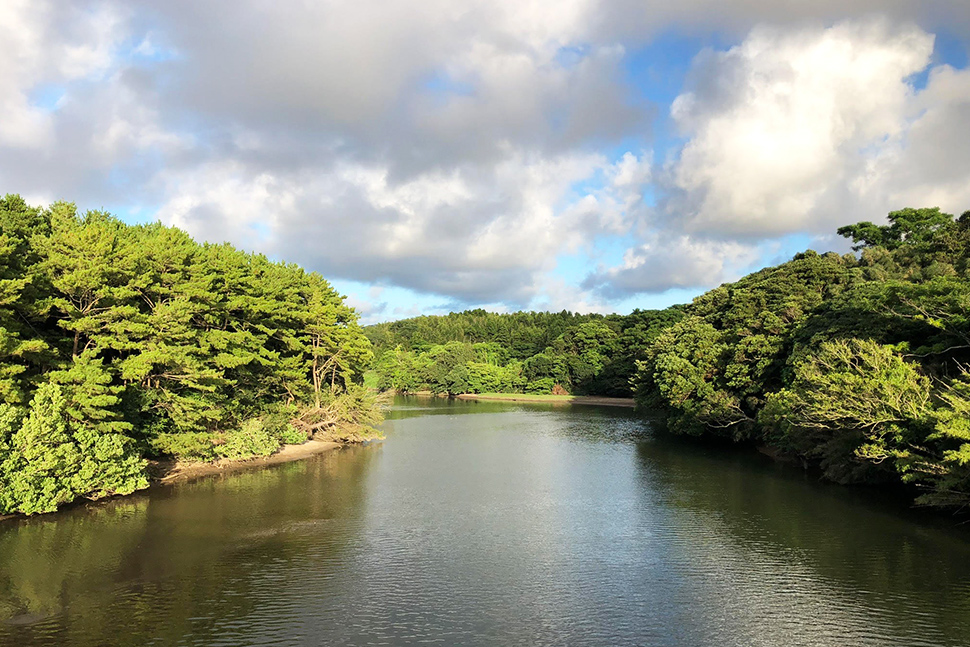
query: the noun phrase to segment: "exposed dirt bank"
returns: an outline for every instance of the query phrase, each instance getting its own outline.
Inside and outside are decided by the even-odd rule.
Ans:
[[[150,461],[146,469],[151,487],[185,482],[209,475],[226,474],[256,469],[267,466],[300,460],[353,443],[344,443],[320,440],[311,440],[303,444],[295,445],[284,445],[278,452],[266,457],[246,459],[224,459],[209,463],[198,462],[190,463],[180,463],[176,461]],[[59,511],[82,505],[96,503],[122,497],[114,496],[91,502],[82,498],[62,506]],[[13,514],[0,516],[0,522],[10,519],[26,519],[26,515]]]
[[[174,461],[156,461],[149,464],[148,471],[152,480],[157,483],[166,484],[185,481],[209,475],[230,473],[299,460],[343,446],[340,442],[318,440],[311,440],[303,444],[283,446],[278,452],[266,457],[246,459],[225,459],[209,463],[181,463]]]
[[[470,400],[505,401],[542,403],[565,404],[573,404],[622,407],[631,408],[636,407],[633,398],[621,398],[594,396],[552,395],[508,394],[462,394],[455,396],[457,399]]]

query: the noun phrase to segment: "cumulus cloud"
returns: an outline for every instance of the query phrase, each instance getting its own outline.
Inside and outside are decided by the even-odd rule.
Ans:
[[[967,128],[967,71],[934,66],[923,89],[915,91],[909,77],[929,65],[935,25],[970,36],[970,4],[876,0],[797,2],[686,0],[675,5],[602,0],[453,0],[311,3],[240,0],[231,7],[187,0],[96,0],[66,4],[42,0],[13,0],[0,7],[0,184],[28,195],[136,207],[207,240],[228,240],[338,277],[405,287],[458,303],[592,307],[629,294],[705,285],[727,278],[750,257],[757,240],[796,231],[827,232],[850,212],[873,219],[901,200],[945,206],[966,200],[970,162],[953,128]],[[687,143],[675,156],[647,151],[652,118],[667,106],[651,106],[632,85],[625,69],[631,50],[666,30],[700,33],[725,30],[736,47],[701,54],[672,113]],[[634,239],[621,264],[595,270],[581,288],[564,286],[550,274],[563,254],[594,250],[604,236]]]
[[[466,166],[424,174],[407,182],[391,183],[387,167],[345,163],[276,175],[229,160],[169,176],[162,193],[174,195],[159,211],[160,217],[206,240],[230,240],[317,268],[329,276],[387,282],[425,292],[439,293],[468,302],[504,301],[525,305],[537,292],[537,275],[551,269],[558,252],[575,250],[602,233],[623,231],[625,206],[634,200],[645,162],[631,154],[613,166],[598,155],[531,156],[510,150],[508,159],[492,167]],[[599,172],[614,179],[608,187],[571,197],[572,185]]]
[[[957,215],[970,208],[970,149],[965,145],[958,133],[970,132],[970,70],[957,70],[947,65],[940,65],[931,70],[925,89],[918,93],[909,106],[910,118],[903,136],[880,150],[866,165],[865,172],[855,179],[852,187],[862,203],[874,204],[886,210],[901,206],[934,205]]]
[[[908,206],[939,206],[956,214],[970,206],[970,152],[954,134],[970,128],[970,72],[943,65],[931,66],[934,36],[911,24],[895,25],[884,18],[841,22],[830,27],[755,27],[740,44],[725,51],[707,50],[696,56],[686,91],[675,98],[670,113],[687,140],[657,173],[658,208],[644,212],[638,231],[645,242],[628,250],[621,265],[592,272],[583,285],[613,297],[682,287],[712,286],[757,258],[755,243],[801,232],[820,237],[851,221],[883,219],[888,211]],[[929,68],[926,86],[918,90],[912,79]]]
[[[627,250],[620,265],[612,268],[601,268],[587,276],[581,287],[611,299],[639,293],[659,293],[675,288],[696,288],[713,286],[739,277],[742,269],[758,258],[758,251],[755,247],[731,241],[716,241],[692,238],[684,235],[674,237],[656,236],[651,240]]]
[[[907,108],[915,93],[906,79],[929,65],[934,37],[913,26],[895,29],[883,20],[860,23],[843,23],[827,29],[815,28],[786,31],[763,27],[755,29],[742,44],[725,52],[704,51],[696,60],[691,90],[675,99],[670,113],[690,139],[668,171],[671,195],[665,209],[686,231],[757,236],[782,234],[797,230],[825,230],[840,222],[846,213],[834,210],[829,192],[838,191],[863,171],[871,150],[880,148],[906,130]]]

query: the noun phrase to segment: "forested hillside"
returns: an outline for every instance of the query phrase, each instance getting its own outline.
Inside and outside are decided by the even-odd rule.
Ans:
[[[576,394],[624,395],[631,387],[641,409],[664,412],[671,432],[757,443],[821,468],[826,478],[845,483],[906,483],[916,488],[920,504],[963,507],[970,498],[970,211],[957,219],[936,209],[906,209],[891,213],[887,226],[865,222],[840,228],[838,233],[855,241],[855,254],[804,252],[783,265],[765,269],[705,293],[689,305],[622,316],[517,313],[503,316],[476,311],[385,324],[366,330],[380,352],[376,365],[381,386],[405,391],[426,388],[440,392],[513,391],[548,392],[555,383]]]
[[[379,388],[408,392],[427,390],[437,393],[551,393],[556,386],[570,393],[629,397],[636,360],[645,357],[646,348],[659,333],[682,316],[677,307],[662,311],[635,311],[629,315],[582,315],[568,312],[552,313],[519,312],[510,314],[498,314],[475,310],[440,316],[426,316],[366,327],[365,332],[373,343],[378,356],[375,366]]]
[[[354,312],[321,276],[225,245],[198,244],[182,231],[157,224],[130,226],[100,211],[79,215],[72,204],[58,203],[45,210],[28,206],[19,196],[0,199],[0,396],[0,513],[49,511],[76,498],[128,493],[146,485],[145,457],[173,457],[205,460],[270,454],[284,442],[303,442],[313,431],[345,421],[372,421],[366,394],[358,384],[373,353]]]
[[[970,211],[957,220],[937,209],[907,209],[890,214],[888,226],[860,223],[839,229],[839,233],[854,240],[859,255],[803,253],[784,265],[761,271],[699,297],[686,310],[686,317],[657,337],[634,377],[638,400],[643,406],[664,408],[674,432],[754,440],[821,466],[826,477],[839,482],[889,482],[902,480],[917,487],[921,504],[962,506],[970,501],[970,322]]]

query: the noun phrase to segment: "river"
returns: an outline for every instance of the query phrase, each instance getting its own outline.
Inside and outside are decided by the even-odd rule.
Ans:
[[[682,441],[654,433],[650,423],[623,409],[399,399],[385,424],[386,441],[333,451],[304,461],[204,479],[40,517],[0,523],[0,646],[44,645],[442,645],[875,646],[970,645],[970,531],[949,517],[916,513],[867,491],[822,484],[815,477],[752,452]]]

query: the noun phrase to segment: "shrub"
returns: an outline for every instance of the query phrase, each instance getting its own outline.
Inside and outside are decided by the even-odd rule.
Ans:
[[[0,493],[0,513],[16,512],[31,514],[54,511],[61,505],[80,497],[95,499],[116,494],[128,494],[149,484],[144,474],[145,462],[130,451],[131,440],[120,434],[100,431],[74,421],[69,415],[67,401],[60,387],[54,384],[45,384],[38,388],[22,421],[20,412],[10,407],[0,409]]]
[[[529,382],[524,390],[528,393],[535,394],[550,394],[556,383],[555,379],[550,377],[546,377]]]
[[[306,433],[297,429],[291,425],[287,424],[286,426],[276,432],[276,436],[282,444],[302,444],[308,441],[308,437]]]
[[[227,458],[245,458],[267,456],[278,450],[281,444],[280,439],[274,435],[261,419],[246,420],[239,429],[224,433],[224,442],[216,448],[216,453],[220,456]]]
[[[161,433],[152,440],[152,447],[156,450],[180,460],[191,461],[210,461],[216,459],[216,443],[220,438],[211,432],[179,432],[177,433]]]

